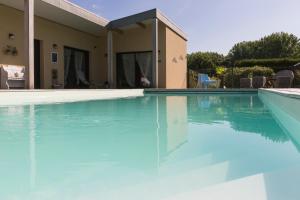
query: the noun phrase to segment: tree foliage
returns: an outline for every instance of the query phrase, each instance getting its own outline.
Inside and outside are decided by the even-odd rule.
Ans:
[[[209,69],[214,69],[218,66],[222,65],[224,63],[225,59],[225,57],[221,54],[220,54],[213,52],[196,52],[188,55],[188,64],[189,68],[194,70]]]
[[[249,59],[257,59],[280,58],[284,58],[288,57],[293,58],[300,56],[300,40],[297,36],[287,33],[281,32],[279,33],[274,33],[270,35],[264,37],[259,40],[253,41],[246,41],[235,44],[230,51],[228,55],[229,60],[233,62],[238,60]]]

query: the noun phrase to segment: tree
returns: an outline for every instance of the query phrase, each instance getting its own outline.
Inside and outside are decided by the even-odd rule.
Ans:
[[[228,54],[228,59],[234,62],[238,60],[249,59],[260,59],[277,58],[281,58],[292,57],[290,58],[300,57],[300,40],[297,36],[287,33],[282,32],[278,33],[274,33],[268,36],[264,37],[259,40],[255,41],[246,41],[235,44]]]
[[[217,66],[222,65],[225,60],[225,57],[221,54],[220,54],[213,52],[196,52],[188,55],[188,65],[189,69],[197,70],[206,69],[215,69]]]

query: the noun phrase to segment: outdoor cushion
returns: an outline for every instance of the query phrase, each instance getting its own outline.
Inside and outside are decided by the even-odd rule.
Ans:
[[[3,70],[7,73],[7,79],[10,80],[15,80],[13,79],[20,80],[24,80],[25,76],[24,75],[25,67],[23,66],[7,65],[2,65]]]

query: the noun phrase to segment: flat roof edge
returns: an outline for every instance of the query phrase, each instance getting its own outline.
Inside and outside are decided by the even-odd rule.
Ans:
[[[187,34],[183,31],[179,27],[162,12],[160,10],[156,9],[156,17],[162,22],[166,25],[172,30],[180,36],[185,40],[187,41],[188,40],[187,38]]]
[[[110,22],[107,19],[92,12],[73,3],[66,0],[41,0],[41,1],[56,7],[75,15],[101,26],[105,27]]]
[[[158,19],[173,31],[185,40],[188,41],[187,36],[178,26],[159,10],[155,8],[150,10],[139,13],[125,17],[118,19],[110,21],[108,25],[107,26],[108,29],[115,29],[124,27],[135,23],[144,21],[150,19],[156,18]]]
[[[137,22],[140,22],[148,19],[155,18],[156,16],[156,9],[153,9],[139,13],[124,17],[110,21],[108,25],[107,24],[107,28],[111,29],[120,28],[133,24]]]

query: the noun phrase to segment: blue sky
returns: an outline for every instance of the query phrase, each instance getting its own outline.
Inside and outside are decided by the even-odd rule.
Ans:
[[[199,51],[213,51],[226,54],[234,44],[241,41],[258,39],[263,36],[271,33],[283,31],[292,33],[300,37],[300,0],[69,0],[93,12],[110,20],[115,19],[154,8],[158,8],[162,11],[180,27],[187,33],[189,41],[188,44],[188,52]]]

